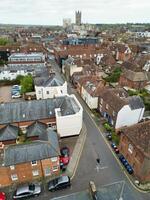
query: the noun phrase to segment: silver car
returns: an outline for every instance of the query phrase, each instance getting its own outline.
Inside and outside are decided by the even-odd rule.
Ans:
[[[29,184],[27,185],[19,186],[15,192],[14,196],[13,194],[13,199],[22,199],[28,197],[34,196],[38,196],[41,192],[41,188],[40,184]]]

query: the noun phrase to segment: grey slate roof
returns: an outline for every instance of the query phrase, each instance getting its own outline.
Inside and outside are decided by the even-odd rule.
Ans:
[[[70,110],[70,106],[72,105],[71,109],[72,109],[71,115],[72,114],[74,114],[80,110],[79,106],[78,106],[73,97],[65,96],[61,96],[63,97],[59,97],[51,99],[47,99],[30,101],[24,101],[14,102],[4,103],[0,104],[0,124],[5,124],[17,122],[28,121],[33,121],[41,119],[45,119],[53,117],[55,117],[55,108],[61,108],[62,110],[61,115],[63,116],[67,114],[68,115],[64,110]],[[62,104],[65,100],[67,103]]]
[[[129,103],[129,105],[132,111],[133,110],[143,108],[145,107],[142,99],[140,98],[142,97],[136,96],[132,96],[127,98]]]
[[[17,138],[19,130],[19,128],[15,126],[12,125],[8,125],[0,129],[0,141],[2,141],[15,140]]]
[[[34,141],[28,144],[24,144],[10,145],[4,149],[4,165],[7,166],[14,165],[16,164],[30,162],[36,160],[36,161],[45,159],[53,157],[57,157],[60,153],[59,150],[59,146],[56,132],[53,131],[49,129],[47,131],[47,136],[48,134],[47,140],[43,141],[45,140]]]
[[[53,74],[49,77],[47,77],[35,78],[35,81],[34,82],[36,86],[50,87],[61,86],[65,83],[64,82],[61,77],[55,74]]]
[[[36,121],[37,122],[35,122],[29,126],[27,128],[27,132],[26,133],[27,137],[38,136],[43,135],[41,134],[46,133],[46,128],[47,128],[46,124]]]

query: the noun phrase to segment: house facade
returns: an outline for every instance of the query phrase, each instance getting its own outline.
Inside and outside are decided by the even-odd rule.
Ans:
[[[104,87],[104,82],[102,80],[98,80],[96,77],[92,80],[93,79],[90,79],[83,84],[82,87],[81,92],[81,96],[86,103],[90,109],[97,109],[98,107],[98,100],[99,94]]]
[[[99,107],[98,107],[101,114],[108,122],[109,123],[117,129],[124,126],[129,126],[137,123],[142,119],[144,112],[145,108],[142,99],[138,96],[127,97],[125,91],[121,91],[113,89],[105,89],[100,93],[99,100]]]
[[[131,70],[125,70],[123,74],[122,73],[119,80],[119,84],[123,87],[126,86],[130,88],[136,89],[140,90],[138,89],[143,89],[148,83],[148,78],[146,72],[135,72]]]
[[[120,140],[119,149],[120,151],[124,156],[133,168],[134,169],[134,173],[138,180],[142,182],[145,182],[150,181],[150,135],[150,121],[144,121],[146,122],[141,122],[132,126],[128,127],[126,127],[120,130],[121,135]]]
[[[58,78],[55,74],[51,74],[53,75],[50,75],[50,77],[43,77],[35,79],[35,87],[36,97],[38,100],[41,99],[53,98],[57,96],[60,96],[67,95],[67,82],[62,80],[59,76]]]
[[[29,143],[23,143],[4,145],[2,141],[0,144],[0,159],[1,157],[0,164],[0,187],[11,186],[9,185],[16,184],[20,184],[20,183],[33,181],[36,179],[47,177],[54,175],[58,175],[60,170],[59,157],[60,153],[58,140],[56,132],[55,132],[50,129],[46,129],[48,130],[40,135],[40,139],[28,142]]]

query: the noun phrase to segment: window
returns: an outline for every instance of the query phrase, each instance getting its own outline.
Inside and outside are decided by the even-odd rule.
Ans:
[[[51,158],[52,163],[53,162],[56,162],[57,161],[57,157],[55,157]]]
[[[48,167],[44,169],[45,175],[46,176],[52,175],[51,174],[51,172],[50,167]]]
[[[49,91],[46,91],[46,94],[49,94]]]
[[[37,161],[32,161],[31,164],[33,166],[37,165]]]
[[[14,181],[18,180],[18,178],[17,174],[12,174],[11,177],[12,181]]]
[[[117,115],[116,114],[113,110],[113,116]]]
[[[58,171],[58,166],[53,166],[53,171]]]
[[[10,167],[11,170],[14,170],[15,168],[14,164],[13,166],[12,164]]]
[[[37,170],[33,170],[32,172],[33,176],[38,176],[39,175],[39,171]]]
[[[132,155],[133,151],[133,146],[130,144],[129,143],[128,150]]]
[[[41,94],[41,91],[38,91],[39,94]]]
[[[106,104],[106,109],[108,109],[108,104]]]

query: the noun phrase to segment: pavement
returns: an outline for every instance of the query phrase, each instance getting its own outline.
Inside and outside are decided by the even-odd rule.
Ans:
[[[72,153],[72,155],[69,163],[67,167],[66,173],[69,177],[70,175],[70,177],[72,180],[74,176],[78,165],[79,161],[84,145],[86,138],[87,133],[85,124],[83,123],[82,129],[78,138],[76,144]]]

